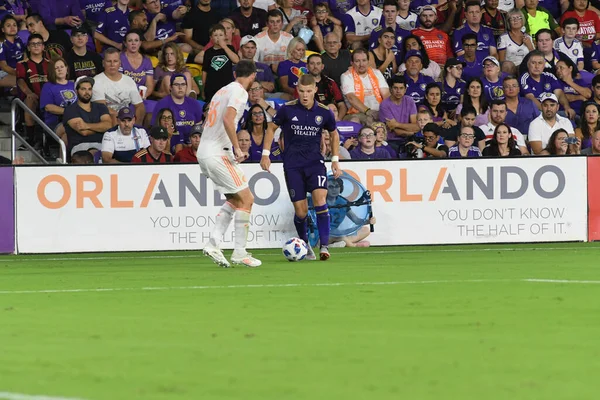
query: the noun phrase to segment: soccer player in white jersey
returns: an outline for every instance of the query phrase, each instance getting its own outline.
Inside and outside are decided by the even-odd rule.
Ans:
[[[236,129],[238,122],[244,111],[248,98],[247,91],[256,77],[256,67],[253,61],[247,60],[242,60],[237,64],[235,74],[236,80],[219,90],[212,98],[202,137],[202,142],[197,151],[197,158],[203,173],[212,180],[215,186],[227,199],[217,215],[214,229],[208,242],[203,249],[204,254],[208,256],[217,264],[223,267],[231,266],[219,248],[224,234],[233,218],[235,231],[234,250],[231,257],[232,264],[241,264],[250,267],[257,267],[261,265],[261,261],[251,256],[246,250],[248,232],[251,210],[254,198],[248,186],[247,180],[238,164],[247,158],[248,154],[241,151],[237,140]]]

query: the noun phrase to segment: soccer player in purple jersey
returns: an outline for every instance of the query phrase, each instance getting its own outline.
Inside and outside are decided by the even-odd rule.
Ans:
[[[326,201],[327,191],[327,172],[321,151],[321,138],[323,130],[329,131],[332,151],[331,166],[334,177],[339,178],[343,172],[339,166],[339,137],[334,116],[329,108],[315,100],[317,89],[313,75],[303,75],[299,80],[297,87],[299,99],[286,103],[278,112],[269,126],[263,142],[261,167],[268,172],[271,162],[269,157],[275,130],[281,126],[283,138],[282,146],[283,154],[283,164],[286,183],[295,211],[294,223],[299,237],[308,244],[307,221],[308,208],[307,193],[311,191],[317,217],[317,225],[321,242],[320,259],[324,261],[330,258],[328,247],[330,228],[330,217]],[[312,260],[317,259],[310,245],[307,259]]]

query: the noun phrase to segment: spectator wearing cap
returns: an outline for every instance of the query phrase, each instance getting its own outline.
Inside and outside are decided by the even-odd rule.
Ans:
[[[502,124],[506,124],[505,119],[506,121],[507,110],[506,103],[502,100],[492,100],[490,104],[489,121],[487,124],[479,126],[486,136],[486,142],[489,143],[495,136],[496,128]],[[516,127],[511,127],[510,132],[518,149],[520,150],[520,154],[525,155],[529,154],[525,140],[526,139],[522,133]]]
[[[94,77],[104,71],[101,56],[95,52],[88,50],[87,45],[89,37],[87,30],[84,26],[71,29],[71,36],[72,50],[67,53],[66,58],[69,68],[71,78],[76,79],[82,76]]]
[[[89,77],[81,77],[75,84],[75,88],[77,95],[77,102],[67,107],[64,112],[63,121],[65,128],[68,141],[68,151],[69,155],[81,150],[96,149],[101,151],[101,145],[104,133],[113,126],[112,121],[106,104],[91,102],[94,83],[93,79]]]
[[[421,152],[417,152],[418,155],[422,155],[422,158],[432,157],[435,158],[445,158],[448,156],[449,148],[444,143],[440,143],[441,129],[436,123],[427,123],[422,130],[422,134],[424,139],[424,143],[419,143],[412,141],[408,143],[418,149],[422,150]]]
[[[315,78],[317,88],[316,99],[321,103],[331,108],[337,115],[336,120],[342,120],[345,116],[347,112],[347,108],[341,91],[334,80],[322,74],[324,67],[322,60],[322,56],[319,54],[311,54],[307,60],[308,73]],[[297,97],[297,90],[294,97]]]
[[[196,155],[198,148],[200,144],[203,128],[201,124],[193,126],[189,136],[190,140],[190,146],[185,147],[174,155],[173,161],[177,163],[197,163],[197,159]]]
[[[509,11],[506,17],[508,30],[498,38],[498,60],[503,63],[503,71],[512,74],[516,74],[518,68],[527,54],[534,49],[533,38],[528,34],[521,31],[524,25],[522,13],[517,8]]]
[[[528,71],[520,77],[520,81],[523,95],[533,101],[541,111],[541,99],[543,94],[548,93],[553,93],[563,107],[566,114],[570,119],[574,118],[576,114],[565,95],[561,85],[555,75],[544,71],[545,63],[545,59],[542,53],[538,51],[531,52],[527,63]]]
[[[0,87],[6,87],[11,88],[16,86],[16,67],[17,63],[23,60],[25,55],[25,45],[22,40],[18,35],[18,24],[16,18],[11,15],[6,15],[2,20],[0,26],[3,33],[4,33],[5,39],[0,45]]]
[[[369,40],[369,49],[372,50],[376,49],[380,44],[380,38],[385,30],[386,31],[392,34],[392,39],[391,48],[394,54],[398,56],[402,48],[402,42],[412,33],[404,29],[397,23],[399,8],[399,6],[396,0],[385,0],[383,4],[383,19],[382,24],[374,29],[371,33]]]
[[[268,64],[255,61],[257,72],[255,81],[259,82],[263,89],[267,93],[272,93],[275,88],[275,79],[272,71]],[[255,38],[249,35],[246,35],[241,39],[239,52],[241,60],[254,60],[256,55],[257,48]],[[236,65],[233,66],[234,73]]]
[[[342,17],[342,21],[345,27],[345,35],[348,43],[352,49],[357,49],[361,47],[366,47],[371,33],[379,24],[383,14],[382,9],[371,5],[370,0],[356,0],[356,6],[347,11],[345,15]]]
[[[108,108],[111,115],[113,126],[117,124],[117,113],[121,108],[133,105],[135,112],[138,121],[143,121],[146,112],[143,100],[133,79],[119,72],[121,65],[120,55],[119,51],[114,48],[110,48],[105,51],[103,60],[104,72],[98,75],[94,78],[95,82],[93,89],[92,101],[95,102],[105,104]]]
[[[46,27],[45,22],[39,14],[31,14],[26,19],[26,23],[27,29],[31,35],[36,34],[41,35],[44,45],[44,51],[43,55],[46,60],[50,60],[56,57],[64,57],[71,50],[72,46],[69,36],[65,31],[49,29]]]
[[[28,59],[19,62],[16,66],[16,72],[17,84],[19,91],[19,96],[32,111],[37,112],[39,105],[39,101],[42,89],[47,80],[49,65],[48,60],[44,59],[43,55],[44,49],[44,43],[41,35],[37,34],[33,34],[28,37],[27,47],[29,54]],[[42,137],[38,136],[34,137],[34,132],[35,122],[29,113],[25,113],[25,126],[27,139],[32,145],[41,146]]]
[[[173,74],[170,79],[171,83],[171,94],[160,100],[155,106],[155,110],[160,110],[164,108],[170,109],[174,115],[176,129],[183,138],[183,143],[189,143],[189,135],[193,126],[201,122],[203,113],[201,105],[198,101],[186,96],[187,84],[184,74]],[[153,114],[151,125],[156,127],[157,123],[157,114]]]
[[[465,90],[466,84],[462,77],[463,70],[466,64],[464,61],[461,61],[456,58],[448,58],[444,67],[441,89],[442,87],[442,97],[441,101],[444,108],[448,114],[449,118],[454,119],[455,117],[457,107],[460,103]]]
[[[346,49],[341,49],[342,45],[342,38],[334,32],[331,32],[324,37],[324,41],[325,53],[322,53],[322,57],[325,68],[324,69],[324,73],[335,81],[341,87],[341,75],[346,72],[352,61],[351,53]]]
[[[413,30],[412,34],[420,38],[430,59],[441,65],[445,64],[446,60],[452,57],[453,53],[450,39],[447,33],[435,27],[435,24],[437,20],[437,12],[434,6],[426,5],[421,8],[419,15],[419,27]]]
[[[196,6],[191,8],[190,12],[185,15],[181,26],[185,35],[184,41],[190,46],[194,52],[198,52],[202,51],[210,39],[209,34],[209,29],[214,23],[220,19],[220,15],[211,6],[211,0],[199,0]]]
[[[376,147],[376,135],[374,130],[370,126],[365,126],[360,131],[358,138],[358,146],[349,152],[352,160],[374,160],[391,159],[390,153],[383,147]]]
[[[416,105],[412,97],[406,95],[407,87],[405,77],[396,75],[388,83],[390,86],[390,96],[381,102],[379,116],[379,120],[385,123],[390,133],[388,140],[393,147],[401,153],[404,153],[404,147],[407,137],[411,136],[420,130],[417,124],[417,110]]]
[[[552,93],[544,93],[541,97],[541,101],[542,113],[535,119],[531,123],[529,127],[528,139],[533,153],[539,155],[548,144],[550,138],[555,131],[559,129],[564,129],[570,135],[574,135],[574,130],[570,120],[558,115],[559,104],[556,95]]]
[[[117,0],[114,6],[106,8],[99,19],[99,23],[94,34],[94,38],[103,44],[103,49],[105,50],[110,47],[113,47],[119,50],[122,50],[123,46],[122,44],[130,25],[129,16],[128,0]]]
[[[455,31],[453,35],[454,49],[457,56],[460,56],[464,54],[464,49],[462,46],[462,36],[471,33],[475,34],[477,38],[477,47],[476,51],[481,60],[489,55],[497,57],[496,42],[492,30],[486,26],[481,25],[482,13],[482,7],[479,1],[474,1],[470,0],[465,5],[466,23]]]
[[[260,33],[266,25],[267,19],[267,11],[263,10],[264,9],[254,7],[255,0],[239,0],[240,7],[233,11],[230,17],[234,22],[238,28],[242,37],[249,35],[254,36]]]
[[[507,108],[507,112],[506,121],[509,126],[517,128],[521,132],[529,133],[529,124],[540,115],[540,111],[530,99],[520,96],[520,88],[518,80],[515,76],[509,76],[503,79],[503,86]]]
[[[503,87],[502,85],[503,79],[506,75],[502,73],[501,74],[500,63],[494,56],[489,56],[483,59],[483,74],[482,81],[484,94],[489,101],[494,100],[503,100],[505,97]]]
[[[150,129],[150,144],[148,147],[141,150],[134,155],[131,160],[132,163],[171,163],[173,158],[171,154],[165,153],[165,151],[168,145],[168,133],[166,129],[160,126],[155,126]]]
[[[433,78],[422,73],[421,71],[423,67],[421,51],[411,50],[406,53],[405,63],[406,65],[406,70],[404,74],[406,80],[407,90],[407,95],[411,97],[417,106],[421,105],[423,102],[425,94],[425,90],[428,84],[434,82]]]
[[[257,50],[255,60],[269,65],[273,72],[277,72],[278,63],[286,59],[287,46],[294,36],[282,30],[283,21],[283,17],[279,10],[270,10],[267,15],[267,30],[263,30],[254,37]]]
[[[127,163],[131,162],[133,156],[141,150],[150,146],[149,138],[145,129],[135,126],[136,120],[134,110],[130,107],[125,107],[120,109],[117,116],[118,124],[117,126],[109,130],[104,134],[102,142],[102,160],[104,164],[117,163]]]
[[[389,96],[389,89],[388,85],[380,71],[369,67],[367,51],[364,49],[356,49],[352,55],[352,67],[341,76],[342,86],[342,91],[349,109],[345,119],[356,122],[369,125],[378,120],[379,109],[381,102]]]
[[[432,60],[430,60],[426,50],[419,36],[411,34],[404,40],[403,45],[404,50],[401,54],[406,55],[410,50],[419,51],[421,55],[422,68],[421,73],[425,75],[430,76],[437,81],[441,74],[442,70],[439,64]],[[406,70],[406,63],[402,62],[398,67],[398,74],[403,75]]]

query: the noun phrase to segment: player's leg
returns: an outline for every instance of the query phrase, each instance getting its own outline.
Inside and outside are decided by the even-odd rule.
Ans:
[[[330,232],[330,219],[329,212],[326,200],[327,196],[327,173],[324,163],[307,169],[306,183],[307,181],[307,189],[311,191],[317,219],[317,226],[319,233],[321,246],[320,251],[320,259],[323,261],[327,260],[330,256],[328,248]]]
[[[308,238],[308,227],[307,223],[308,209],[308,205],[306,195],[307,191],[305,183],[305,175],[303,169],[289,169],[284,171],[285,180],[294,209],[294,223],[298,237],[306,243],[308,248],[307,260],[317,260],[313,250],[310,246]]]
[[[254,202],[254,198],[246,183],[246,187],[242,190],[232,195],[230,202],[236,206],[236,210],[234,216],[234,227],[235,231],[234,250],[231,257],[231,261],[235,264],[242,264],[251,267],[257,267],[261,265],[261,261],[253,257],[246,250],[248,233],[249,229],[251,210]]]

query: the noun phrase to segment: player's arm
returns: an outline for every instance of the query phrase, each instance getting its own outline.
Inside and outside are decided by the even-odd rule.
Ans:
[[[269,170],[271,162],[270,157],[270,151],[274,138],[275,132],[279,126],[272,122],[268,124],[266,133],[263,139],[263,149],[260,164],[263,170],[270,172]]]

